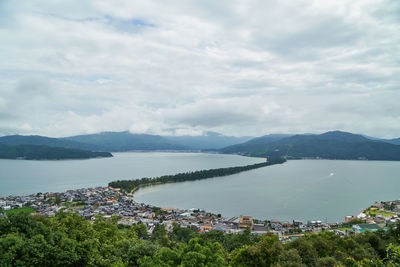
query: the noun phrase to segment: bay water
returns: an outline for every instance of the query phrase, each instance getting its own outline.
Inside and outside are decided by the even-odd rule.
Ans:
[[[124,153],[113,153],[114,157],[110,158],[100,158],[81,160],[10,160],[0,159],[0,196],[15,195],[23,195],[41,192],[61,192],[70,189],[74,189],[101,186],[107,186],[108,182],[115,180],[136,179],[144,177],[152,177],[197,170],[227,167],[251,164],[263,161],[262,159],[245,157],[234,155],[224,155],[200,153],[176,153],[154,152],[126,152]]]
[[[289,221],[296,219],[305,222],[309,220],[318,220],[330,222],[342,222],[345,215],[356,215],[376,201],[400,199],[400,162],[378,161],[309,160],[308,160],[293,160],[280,165],[269,166],[229,176],[189,182],[153,186],[144,188],[136,192],[134,196],[137,201],[165,207],[194,208],[200,208],[229,217],[244,215],[252,215],[259,219]]]
[[[164,207],[188,208],[200,208],[229,217],[244,215],[251,215],[259,219],[290,221],[294,219],[305,221],[315,219],[331,222],[343,221],[345,215],[355,215],[376,201],[400,199],[400,162],[382,161],[303,160],[293,160],[282,164],[265,167],[229,176],[180,183],[159,185],[144,188],[136,192],[134,196],[136,201]],[[84,160],[44,161],[16,160],[0,160],[0,196],[30,194],[40,192],[61,192],[66,190],[99,186],[107,186],[108,182],[119,179],[135,179],[145,177],[152,177],[189,171],[245,165],[265,161],[261,158],[253,158],[231,155],[196,153],[128,152],[124,153],[114,153],[114,157]]]

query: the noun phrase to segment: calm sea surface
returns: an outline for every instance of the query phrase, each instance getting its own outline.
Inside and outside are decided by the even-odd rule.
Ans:
[[[305,160],[285,162],[285,164],[266,167],[230,176],[197,181],[148,187],[140,190],[135,195],[135,200],[165,207],[194,208],[200,208],[227,216],[250,215],[260,219],[269,219],[288,220],[298,219],[305,222],[311,219],[333,222],[343,221],[345,215],[352,215],[356,214],[376,201],[400,199],[400,162],[368,161]]]
[[[318,219],[329,222],[342,221],[344,216],[356,214],[375,201],[400,199],[400,162],[368,161],[302,160],[262,168],[230,176],[183,183],[159,185],[145,188],[135,193],[135,200],[164,207],[193,208],[200,208],[227,216],[252,215],[259,219],[300,220]],[[109,181],[120,179],[129,179],[158,176],[196,170],[235,166],[261,162],[262,159],[244,157],[233,155],[227,155],[192,153],[135,153],[115,153],[113,158],[83,160],[45,161],[0,160],[0,196],[29,194],[39,192],[59,192],[71,189],[99,186],[106,186]]]
[[[129,152],[125,153],[113,153],[114,158],[108,158],[81,160],[45,161],[21,160],[4,160],[0,159],[0,196],[15,195],[21,195],[42,192],[61,192],[66,190],[99,186],[107,186],[108,182],[120,179],[133,179],[145,177],[151,177],[203,169],[207,169],[251,164],[261,162],[261,159],[252,158],[233,155],[223,155],[199,153],[186,153]]]

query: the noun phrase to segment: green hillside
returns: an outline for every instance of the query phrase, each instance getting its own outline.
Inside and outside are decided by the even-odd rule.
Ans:
[[[225,234],[221,231],[214,230],[202,234],[190,227],[184,228],[174,223],[170,232],[161,223],[155,226],[150,237],[144,224],[129,226],[117,225],[117,217],[106,221],[98,217],[93,223],[74,213],[59,212],[53,219],[40,216],[33,216],[27,213],[18,213],[0,217],[0,266],[112,266],[116,267],[133,266],[242,266],[305,266],[317,267],[324,266],[400,266],[400,225],[387,231],[366,232],[355,235],[339,236],[333,232],[310,233],[293,241],[282,243],[272,232],[263,236],[253,235],[247,230],[238,234]]]
[[[12,135],[0,137],[0,144],[11,145],[42,145],[52,147],[60,147],[76,149],[88,150],[101,151],[100,147],[93,144],[89,144],[58,138],[54,138],[36,135],[26,135],[28,136],[20,135]]]
[[[224,153],[238,153],[251,156],[256,156],[296,158],[314,158],[337,159],[357,159],[380,160],[400,160],[400,146],[380,141],[371,140],[360,135],[337,131],[333,131],[318,135],[297,135],[274,140],[262,138],[253,139],[243,144],[229,147],[219,150]]]
[[[156,135],[142,134],[133,134],[127,131],[122,132],[106,132],[95,134],[73,136],[64,138],[63,140],[73,141],[93,145],[100,147],[104,150],[109,151],[118,151],[141,150],[184,150],[189,148],[182,145],[176,144],[167,140],[161,136]]]
[[[16,159],[39,160],[48,160],[71,159],[82,159],[102,157],[112,157],[112,154],[108,152],[95,152],[84,150],[67,148],[57,147],[53,147],[41,145],[8,145],[0,144],[0,159]]]
[[[243,143],[225,147],[225,148],[220,149],[221,152],[226,153],[246,153],[249,151],[255,151],[260,148],[260,144],[262,146],[282,139],[288,137],[292,136],[290,135],[278,134],[270,134],[272,135],[268,135],[260,137],[254,138],[248,141]]]
[[[245,142],[253,138],[245,136],[244,137],[226,136],[218,133],[212,132],[206,132],[205,135],[195,136],[162,136],[167,140],[174,143],[193,149],[203,150],[208,149],[219,149],[228,146]]]

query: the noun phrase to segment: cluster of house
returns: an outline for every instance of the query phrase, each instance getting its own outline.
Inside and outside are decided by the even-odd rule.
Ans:
[[[362,222],[362,223],[353,224],[349,232],[359,233],[367,231],[375,231],[382,230],[386,231],[390,226],[396,226],[400,221],[400,200],[393,200],[395,201],[376,202],[371,206],[356,216],[345,216],[345,223],[350,223],[355,221]]]
[[[37,212],[33,214],[39,214],[49,217],[55,216],[56,212],[75,212],[89,220],[95,220],[99,218],[106,219],[117,216],[119,224],[130,225],[143,223],[147,228],[150,235],[156,225],[163,224],[168,231],[172,230],[175,222],[182,227],[189,227],[204,233],[213,230],[222,231],[226,233],[240,233],[249,228],[251,233],[260,235],[271,231],[278,234],[282,241],[287,241],[302,236],[306,232],[318,232],[325,229],[332,229],[337,228],[339,224],[329,224],[318,221],[309,221],[305,224],[295,219],[292,223],[275,221],[258,221],[250,216],[240,216],[229,219],[198,209],[183,210],[175,208],[159,208],[154,206],[136,202],[130,194],[121,193],[119,189],[110,187],[97,187],[84,189],[70,190],[60,193],[41,193],[25,196],[10,196],[0,199],[0,208],[5,211],[16,208],[30,207]],[[349,222],[355,219],[361,219],[366,223],[353,225],[353,230],[357,233],[369,229],[379,229],[398,220],[397,214],[400,210],[400,201],[376,203],[364,212],[355,217],[346,215],[345,222]],[[385,215],[390,214],[389,218],[378,214],[378,211],[384,211]],[[337,234],[343,234],[339,230]]]
[[[197,209],[183,210],[175,208],[159,208],[154,206],[136,202],[131,195],[121,193],[119,189],[110,187],[97,187],[84,189],[70,190],[60,193],[41,193],[24,196],[9,196],[4,198],[0,198],[0,209],[6,211],[16,208],[29,207],[36,211],[34,214],[40,214],[49,217],[53,217],[58,212],[75,212],[89,220],[96,220],[100,214],[102,219],[107,219],[117,215],[119,224],[131,225],[142,223],[146,226],[150,234],[156,225],[161,224],[165,225],[167,230],[172,230],[174,223],[178,223],[181,227],[190,227],[201,232],[205,232],[213,230],[218,230],[230,233],[237,233],[243,231],[249,226],[238,223],[242,218],[233,218],[229,220],[220,216]],[[252,223],[251,226],[255,233],[266,233],[267,229],[262,225],[257,225]],[[253,222],[253,218],[244,216],[252,222]]]

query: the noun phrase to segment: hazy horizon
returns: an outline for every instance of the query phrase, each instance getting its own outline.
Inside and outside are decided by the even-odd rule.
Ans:
[[[220,133],[207,131],[200,133],[177,134],[169,131],[165,131],[159,136],[172,137],[179,137],[190,136],[194,137],[205,136],[210,136],[214,135],[228,137],[235,137],[239,138],[242,137],[255,138],[270,135],[317,135],[329,132],[334,132],[338,131],[341,132],[345,132],[340,130],[332,130],[334,129],[324,132],[319,132],[311,133],[313,132],[303,133],[268,133],[258,136],[242,135],[244,136],[225,135]],[[108,133],[117,133],[128,132],[131,134],[142,134],[157,135],[159,134],[143,133],[138,133],[132,132],[128,130],[124,130],[120,131],[110,131],[96,132],[84,134],[81,135],[99,134]],[[77,136],[78,135],[64,136],[47,136],[36,134],[25,134],[13,133],[15,134],[4,135],[0,135],[0,137],[16,135],[29,136],[41,136],[53,138],[61,138]],[[353,134],[357,135],[361,135],[368,138],[376,138],[381,139],[377,136],[372,136],[366,135],[362,133],[355,133],[347,132]],[[387,138],[390,139],[396,139],[400,137],[395,137],[393,138]],[[384,139],[386,138],[381,138]]]

